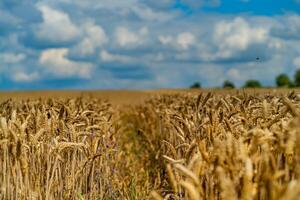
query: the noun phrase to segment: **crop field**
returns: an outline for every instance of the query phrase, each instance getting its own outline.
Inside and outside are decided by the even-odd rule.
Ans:
[[[74,199],[84,200],[91,199],[122,199],[187,200],[216,199],[233,200],[237,199],[250,200],[296,200],[300,198],[300,91],[263,89],[263,90],[190,90],[111,92],[34,92],[28,93],[8,92],[0,94],[0,199],[27,199],[31,200]]]

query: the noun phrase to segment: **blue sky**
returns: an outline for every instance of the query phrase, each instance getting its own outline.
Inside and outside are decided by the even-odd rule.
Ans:
[[[300,0],[159,0],[56,0],[0,0],[0,89],[4,90],[43,89],[138,89],[161,88],[178,88],[187,87],[196,81],[200,81],[204,87],[212,87],[221,86],[224,80],[231,80],[238,86],[242,86],[247,79],[257,79],[265,85],[274,85],[274,77],[280,73],[286,73],[292,77],[294,72],[300,68]],[[255,57],[261,57],[258,62]]]

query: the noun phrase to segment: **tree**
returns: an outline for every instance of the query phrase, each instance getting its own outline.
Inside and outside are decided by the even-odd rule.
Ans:
[[[291,81],[289,85],[290,88],[294,88],[297,87],[294,82],[295,81]]]
[[[281,74],[277,76],[276,79],[276,85],[279,87],[290,87],[292,85],[291,81],[287,75],[285,74]]]
[[[244,86],[244,88],[261,88],[262,86],[260,82],[256,80],[250,80],[246,81],[246,82]]]
[[[300,70],[298,70],[295,72],[294,79],[294,84],[297,88],[298,87],[300,86]]]
[[[223,88],[233,88],[231,89],[235,88],[235,87],[234,83],[228,80],[225,80],[223,84]]]
[[[201,86],[200,82],[195,82],[194,84],[189,87],[192,89],[196,89],[199,88],[197,89],[201,88]]]

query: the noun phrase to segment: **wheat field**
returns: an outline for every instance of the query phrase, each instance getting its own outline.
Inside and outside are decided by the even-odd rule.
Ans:
[[[287,200],[300,199],[300,96],[297,91],[221,91],[144,92],[142,97],[137,91],[123,104],[119,103],[121,97],[117,94],[112,98],[99,95],[70,95],[62,96],[34,94],[34,98],[26,96],[21,98],[17,95],[10,99],[2,97],[0,104],[0,199],[43,199],[47,200],[58,199],[148,199],[165,200],[235,199],[256,200],[270,199]]]

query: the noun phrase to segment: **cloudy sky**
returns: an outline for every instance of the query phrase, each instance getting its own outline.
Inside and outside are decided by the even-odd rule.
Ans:
[[[138,89],[187,87],[196,81],[200,81],[204,87],[220,86],[224,80],[230,80],[240,87],[247,79],[258,79],[265,85],[274,85],[274,77],[280,73],[286,73],[292,77],[295,70],[300,69],[300,0],[0,0],[0,89]]]

